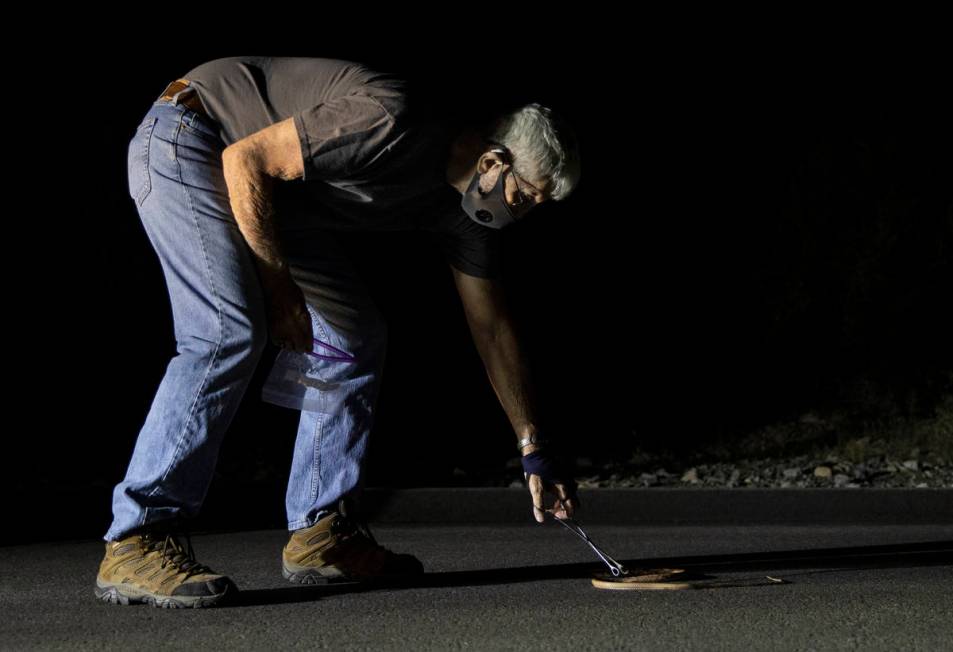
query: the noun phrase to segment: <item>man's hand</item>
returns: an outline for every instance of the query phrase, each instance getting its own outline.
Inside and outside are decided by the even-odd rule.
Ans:
[[[537,522],[543,523],[545,519],[545,511],[550,511],[556,517],[562,519],[573,516],[579,504],[578,497],[571,497],[565,484],[561,483],[550,484],[543,481],[539,475],[529,473],[527,481],[533,502],[533,514]],[[558,495],[551,509],[544,510],[543,506],[546,500],[544,494],[547,489]]]
[[[313,351],[313,341],[311,315],[308,311],[303,292],[290,276],[266,285],[265,292],[271,342],[281,348],[297,352],[306,352]]]
[[[569,469],[544,449],[527,447],[522,460],[524,468],[524,476],[532,498],[534,519],[541,524],[545,519],[545,512],[549,511],[558,518],[572,517],[577,509],[581,506],[576,490],[576,484]],[[546,509],[546,491],[553,493],[556,497],[551,509]]]

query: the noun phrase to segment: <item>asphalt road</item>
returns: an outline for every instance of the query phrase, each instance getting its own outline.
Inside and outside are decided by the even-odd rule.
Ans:
[[[679,565],[695,573],[708,588],[677,591],[607,591],[594,588],[588,579],[605,567],[582,540],[555,522],[539,525],[419,526],[370,524],[378,542],[396,551],[415,553],[424,563],[428,575],[414,585],[355,590],[347,587],[301,587],[288,583],[280,574],[280,553],[287,533],[277,530],[192,535],[198,559],[231,576],[242,590],[233,605],[197,610],[164,610],[145,605],[121,606],[97,602],[92,592],[104,543],[94,540],[0,547],[0,649],[227,648],[252,649],[306,647],[314,649],[435,650],[470,649],[627,649],[926,650],[949,649],[953,634],[953,526],[588,526],[581,524],[598,545],[629,568]],[[723,580],[740,580],[749,586],[716,586]],[[762,583],[766,574],[786,580],[784,584]]]

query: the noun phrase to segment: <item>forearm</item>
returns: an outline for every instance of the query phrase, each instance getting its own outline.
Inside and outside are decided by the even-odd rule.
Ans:
[[[274,212],[272,200],[272,187],[274,180],[259,169],[246,154],[227,149],[223,155],[223,170],[231,207],[240,231],[251,249],[261,279],[267,290],[290,276],[287,264],[282,253],[274,223]]]
[[[521,348],[514,328],[510,320],[505,320],[489,331],[473,331],[474,340],[487,372],[491,384],[503,408],[509,419],[518,439],[535,434],[540,428],[535,389],[525,355]],[[535,445],[530,445],[521,450],[525,454],[537,449]]]

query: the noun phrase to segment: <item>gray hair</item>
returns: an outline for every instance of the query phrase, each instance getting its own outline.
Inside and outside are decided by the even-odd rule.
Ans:
[[[488,139],[507,148],[513,156],[512,164],[519,175],[533,179],[539,178],[551,180],[553,184],[551,196],[554,201],[559,201],[568,196],[578,183],[581,172],[578,141],[574,131],[564,119],[549,108],[536,103],[530,103],[493,121],[487,131]]]

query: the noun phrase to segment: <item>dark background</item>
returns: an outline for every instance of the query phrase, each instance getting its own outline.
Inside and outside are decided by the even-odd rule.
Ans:
[[[40,532],[70,515],[88,536],[101,536],[109,524],[109,492],[123,476],[138,432],[175,345],[167,290],[126,186],[126,148],[137,124],[166,84],[207,59],[242,54],[321,56],[356,60],[412,76],[475,113],[534,100],[552,107],[575,125],[581,143],[583,180],[569,200],[539,209],[531,221],[505,231],[506,286],[537,385],[541,416],[573,455],[605,460],[625,458],[635,445],[686,450],[813,410],[848,408],[860,421],[886,413],[912,418],[927,416],[951,389],[950,298],[953,293],[952,112],[943,62],[926,52],[898,51],[878,44],[819,50],[805,40],[772,50],[770,35],[753,44],[713,37],[627,41],[627,34],[588,31],[584,47],[566,28],[522,40],[459,30],[459,23],[402,35],[382,24],[287,38],[269,28],[228,39],[198,38],[212,30],[153,19],[133,29],[70,34],[55,64],[30,76],[14,99],[42,126],[40,139],[12,133],[31,162],[17,180],[24,197],[24,257],[11,295],[30,327],[10,344],[26,362],[18,376],[18,434],[11,439],[5,483],[23,532]],[[369,457],[368,486],[437,486],[489,482],[515,454],[515,436],[491,388],[469,334],[446,262],[425,241],[394,233],[345,239],[390,326],[390,345]],[[225,441],[205,511],[230,515],[230,523],[282,525],[284,492],[298,413],[260,402],[259,390],[277,350],[270,345]]]

